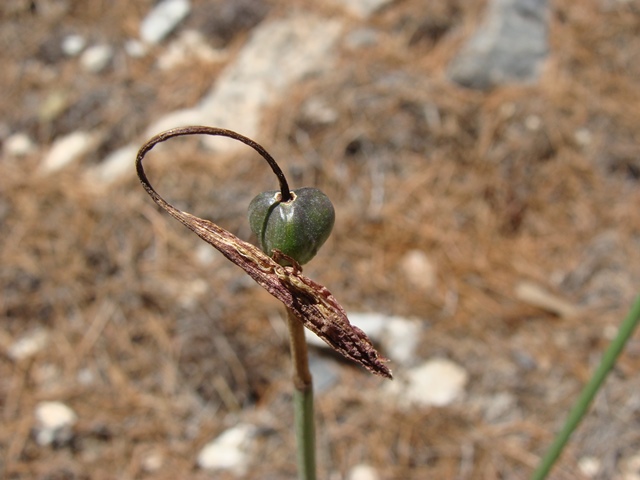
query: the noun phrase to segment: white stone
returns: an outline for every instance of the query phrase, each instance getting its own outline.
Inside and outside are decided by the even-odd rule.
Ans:
[[[468,374],[466,370],[452,361],[442,358],[437,358],[430,360],[419,366],[408,371],[405,378],[395,382],[390,382],[386,388],[388,392],[397,398],[399,404],[404,407],[408,407],[412,405],[442,407],[450,404],[461,397],[468,380]]]
[[[195,257],[201,266],[210,266],[218,259],[219,253],[217,250],[210,245],[200,241],[195,249]]]
[[[330,105],[316,98],[311,98],[305,102],[302,107],[301,112],[305,121],[315,124],[324,125],[334,124],[339,118],[339,113]]]
[[[378,348],[384,350],[384,354],[389,357],[391,361],[406,365],[412,363],[415,359],[415,353],[420,340],[420,334],[424,325],[422,321],[377,313],[352,312],[348,314],[349,322],[361,329]],[[322,348],[330,348],[325,342],[312,332],[305,328],[305,335],[309,345]]]
[[[15,361],[20,361],[32,357],[45,348],[49,341],[49,333],[43,329],[38,329],[27,333],[15,342],[8,350],[8,356]]]
[[[78,382],[79,383],[86,386],[86,385],[90,385],[94,383],[95,381],[95,376],[93,372],[88,368],[84,368],[80,370],[79,370],[76,377]]]
[[[163,466],[164,462],[164,456],[159,452],[152,452],[143,457],[141,462],[141,466],[144,471],[148,473],[153,473],[158,471]]]
[[[574,138],[579,145],[583,147],[587,147],[591,145],[593,137],[589,129],[585,128],[581,128],[576,130],[574,134]]]
[[[408,365],[415,361],[415,357],[417,348],[421,339],[421,333],[423,325],[418,321],[393,316],[389,318],[386,324],[385,332],[381,339],[382,344],[386,355],[395,363]]]
[[[180,34],[176,40],[171,43],[158,59],[158,65],[161,70],[169,70],[181,66],[190,61],[197,61],[207,63],[211,63],[223,61],[227,56],[223,51],[215,49],[211,47],[201,33],[195,30],[186,30]]]
[[[125,52],[132,58],[141,58],[145,56],[148,52],[148,48],[146,44],[136,39],[130,39],[125,42],[124,47]]]
[[[128,145],[113,152],[106,157],[101,164],[89,171],[91,179],[104,184],[110,183],[120,178],[128,173],[133,174],[135,170],[134,168],[138,147],[135,145]]]
[[[423,251],[415,249],[407,252],[400,261],[400,265],[405,276],[411,286],[423,292],[429,292],[434,290],[436,286],[436,271],[435,267],[427,255]]]
[[[205,116],[202,111],[196,108],[174,111],[162,117],[147,128],[145,134],[146,137],[150,137],[166,130],[179,127],[194,125],[207,125]]]
[[[104,44],[96,45],[90,47],[85,50],[80,58],[80,62],[85,71],[93,73],[99,73],[105,69],[110,63],[114,53],[113,49],[110,45]]]
[[[379,476],[377,470],[371,466],[367,464],[358,464],[353,467],[349,472],[347,476],[347,480],[379,480]]]
[[[36,149],[35,145],[29,136],[25,133],[20,132],[12,135],[5,140],[4,145],[4,151],[6,155],[13,157],[23,157],[31,153]]]
[[[540,116],[533,114],[529,114],[525,119],[525,126],[528,130],[532,131],[536,131],[540,130],[541,127],[543,122]]]
[[[397,317],[391,317],[387,315],[378,313],[356,312],[348,313],[348,317],[351,323],[364,331],[371,339],[380,340],[386,333],[389,321],[393,318],[399,318]]]
[[[378,340],[381,338],[386,327],[386,323],[389,321],[389,317],[383,314],[354,312],[347,315],[351,324],[356,326],[365,332],[371,340]],[[316,347],[330,348],[327,344],[314,333],[305,328],[305,335],[308,343]]]
[[[52,173],[65,167],[89,152],[94,147],[97,140],[97,136],[89,132],[81,131],[77,131],[57,139],[54,143],[43,161],[41,168],[44,173]]]
[[[143,20],[140,27],[140,35],[142,40],[147,43],[154,44],[159,43],[170,34],[189,13],[191,8],[189,0],[164,0],[155,6]]]
[[[582,474],[589,478],[593,478],[597,476],[601,469],[601,461],[596,457],[586,456],[579,459],[578,466]]]
[[[61,47],[64,54],[71,57],[75,57],[85,48],[86,44],[86,40],[83,36],[76,34],[66,35],[62,41]]]
[[[335,46],[344,26],[337,20],[317,17],[306,13],[271,22],[264,23],[255,28],[249,40],[234,62],[223,71],[213,89],[202,101],[199,107],[205,116],[204,124],[231,129],[252,138],[258,135],[264,109],[285,99],[291,86],[305,77],[331,68],[335,54]],[[240,142],[228,142],[222,143],[211,138],[205,138],[205,144],[215,150],[231,150],[241,146]]]
[[[197,307],[200,303],[201,298],[210,291],[209,283],[200,278],[185,282],[181,285],[179,297],[177,299],[179,306],[187,310],[191,310]]]
[[[197,464],[200,468],[208,470],[223,470],[230,471],[240,476],[246,473],[248,466],[248,450],[250,447],[250,442],[255,432],[255,427],[248,424],[240,424],[224,432],[213,441],[205,445],[199,453],[197,459]]]
[[[44,446],[49,445],[54,442],[64,442],[70,440],[72,433],[72,428],[77,420],[77,415],[71,408],[60,402],[53,401],[49,402],[41,402],[36,407],[35,414],[36,424],[35,428],[37,444]]]

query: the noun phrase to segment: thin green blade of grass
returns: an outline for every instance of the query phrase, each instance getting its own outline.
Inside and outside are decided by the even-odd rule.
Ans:
[[[537,468],[532,475],[531,480],[544,480],[560,456],[570,437],[585,416],[592,402],[607,376],[613,367],[628,341],[632,336],[640,320],[640,296],[639,296],[620,327],[617,335],[605,352],[597,369],[577,399],[562,429],[557,435]]]

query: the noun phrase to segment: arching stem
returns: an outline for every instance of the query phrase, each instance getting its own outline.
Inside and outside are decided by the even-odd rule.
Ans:
[[[142,168],[141,161],[145,154],[158,144],[174,137],[205,134],[206,135],[227,137],[241,142],[251,147],[265,159],[278,179],[282,201],[286,202],[292,199],[292,196],[285,175],[273,157],[259,144],[251,139],[233,131],[214,127],[202,126],[189,126],[171,129],[163,132],[153,137],[144,144],[138,153],[136,164],[136,168],[138,175],[143,182],[149,183],[145,174]]]

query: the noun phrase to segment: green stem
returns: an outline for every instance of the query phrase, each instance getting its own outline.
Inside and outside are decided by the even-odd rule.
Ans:
[[[541,480],[545,478],[562,452],[571,435],[586,414],[591,403],[606,377],[615,364],[617,359],[634,331],[640,319],[640,297],[638,297],[620,328],[617,335],[604,354],[598,368],[588,383],[584,388],[571,411],[562,429],[557,435],[553,443],[540,463],[537,470],[532,475],[531,480]]]
[[[309,368],[307,346],[302,323],[291,310],[287,308],[287,320],[290,336],[290,342],[293,365],[293,375],[294,391],[293,395],[294,407],[294,418],[297,443],[297,459],[299,476],[300,480],[316,480],[315,447],[315,433],[312,378]]]

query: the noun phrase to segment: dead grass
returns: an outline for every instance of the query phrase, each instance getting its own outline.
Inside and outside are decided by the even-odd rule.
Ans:
[[[399,3],[371,21],[386,39],[364,53],[345,52],[338,69],[297,86],[286,103],[269,112],[261,142],[279,159],[295,186],[315,185],[331,197],[339,212],[334,234],[307,273],[330,288],[347,309],[415,316],[428,322],[419,351],[420,359],[445,355],[466,367],[472,376],[465,402],[447,408],[401,411],[384,396],[381,382],[346,364],[340,370],[340,384],[318,397],[320,479],[361,462],[371,463],[385,479],[460,478],[527,478],[608,341],[607,328],[617,325],[637,291],[640,220],[638,209],[640,91],[638,2],[553,2],[550,37],[553,54],[538,85],[510,87],[483,94],[459,90],[444,80],[444,68],[476,21],[479,8],[459,4],[451,14],[414,0]],[[253,472],[246,478],[295,478],[287,348],[279,305],[216,253],[209,255],[198,239],[155,208],[132,176],[112,187],[94,188],[83,173],[99,156],[50,177],[38,174],[39,154],[19,161],[4,157],[0,162],[0,344],[4,353],[23,334],[41,328],[51,333],[48,347],[24,363],[0,356],[0,467],[5,478],[73,479],[142,478],[212,478],[193,466],[198,449],[241,417],[260,426]],[[53,67],[38,57],[38,46],[66,23],[41,25],[26,12],[2,18],[26,43],[1,35],[7,66],[0,76],[4,129],[29,131],[39,142],[81,127],[89,114],[105,132],[104,152],[136,138],[149,121],[166,110],[191,105],[207,89],[217,71],[197,66],[186,72],[158,74],[151,63],[118,69],[78,87],[76,65],[65,59],[59,78],[44,80]],[[192,141],[180,141],[152,156],[148,172],[160,192],[184,209],[209,218],[248,239],[244,208],[255,194],[276,185],[249,151],[230,161],[211,157]],[[602,478],[613,478],[622,459],[638,452],[640,344],[635,339],[553,475],[558,479],[582,479],[576,461],[587,454],[603,460]],[[52,399],[68,403],[80,416],[70,445],[39,448],[30,435],[36,403]],[[96,0],[95,9],[73,7],[73,25],[90,31],[95,26],[112,41],[135,33],[135,21],[147,8],[118,1],[115,15],[127,18],[123,23],[94,13],[109,10]],[[578,318],[557,318],[516,299],[514,285],[531,279],[583,308]],[[431,296],[412,291],[399,264],[410,249],[423,249],[437,267],[438,286]],[[69,108],[55,118],[42,120],[37,109],[53,90],[67,91]],[[318,100],[338,114],[336,123],[322,124],[303,114],[308,99]],[[451,20],[444,34],[435,39],[414,12]],[[503,392],[515,402],[497,419],[487,418],[485,405]],[[164,463],[158,472],[144,471],[149,455],[160,455]],[[82,110],[78,104],[98,90],[107,96]]]

